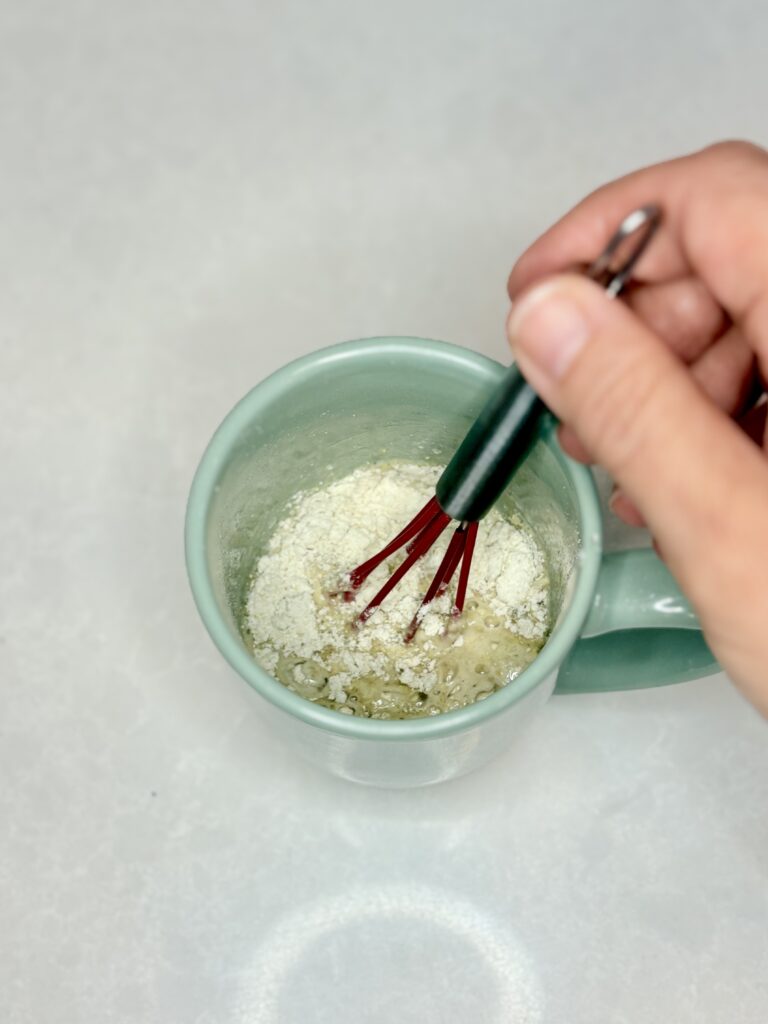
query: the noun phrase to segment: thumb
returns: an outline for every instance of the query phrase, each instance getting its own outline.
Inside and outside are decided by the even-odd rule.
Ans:
[[[609,471],[643,515],[659,543],[671,568],[703,617],[711,608],[712,587],[722,596],[724,563],[717,552],[728,552],[729,582],[735,587],[754,577],[755,543],[760,551],[766,548],[764,524],[768,508],[768,469],[761,453],[702,392],[682,362],[622,303],[609,299],[598,286],[584,277],[563,275],[534,286],[514,304],[508,323],[509,339],[521,371],[552,410],[573,429],[590,452]]]

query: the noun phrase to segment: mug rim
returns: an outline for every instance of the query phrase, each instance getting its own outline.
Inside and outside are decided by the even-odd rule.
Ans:
[[[206,447],[193,479],[186,508],[185,531],[185,560],[192,594],[203,624],[223,657],[245,682],[281,711],[314,727],[350,738],[372,741],[434,739],[462,732],[499,715],[519,701],[558,670],[580,634],[592,605],[602,553],[602,521],[596,487],[588,468],[568,458],[557,443],[548,438],[546,443],[573,485],[577,497],[580,543],[569,609],[532,663],[515,679],[479,702],[438,715],[404,720],[374,719],[345,715],[295,694],[261,668],[239,640],[235,639],[217,603],[207,564],[207,521],[217,483],[245,426],[261,407],[289,394],[294,385],[316,371],[341,360],[409,356],[425,353],[485,375],[490,382],[498,380],[506,367],[490,357],[451,343],[421,338],[383,336],[344,342],[320,348],[281,367],[250,389],[224,418]]]

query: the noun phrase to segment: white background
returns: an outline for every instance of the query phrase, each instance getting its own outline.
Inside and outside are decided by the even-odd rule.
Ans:
[[[760,1024],[767,1019],[768,728],[722,678],[650,692],[552,700],[525,743],[481,775],[428,791],[383,794],[332,781],[289,759],[262,723],[258,701],[216,655],[191,605],[182,562],[182,513],[192,473],[214,426],[248,387],[290,358],[337,340],[384,333],[425,335],[459,342],[504,360],[505,277],[517,253],[586,190],[637,165],[732,135],[766,141],[766,12],[756,1],[540,2],[191,0],[7,0],[0,10],[0,987],[3,1021],[114,1024],[319,1024],[481,1021],[491,1024]]]

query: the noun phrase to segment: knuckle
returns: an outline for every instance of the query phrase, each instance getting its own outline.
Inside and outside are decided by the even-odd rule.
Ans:
[[[761,163],[768,161],[768,154],[765,149],[747,140],[739,139],[730,139],[713,143],[702,151],[703,155],[714,161]]]

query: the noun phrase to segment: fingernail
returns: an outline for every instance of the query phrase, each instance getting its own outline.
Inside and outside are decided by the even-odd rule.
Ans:
[[[563,377],[590,336],[590,326],[579,306],[565,294],[559,282],[547,282],[531,290],[519,303],[513,305],[508,325],[509,339],[514,352],[524,362],[529,361],[548,377],[556,381]]]

